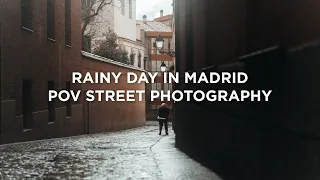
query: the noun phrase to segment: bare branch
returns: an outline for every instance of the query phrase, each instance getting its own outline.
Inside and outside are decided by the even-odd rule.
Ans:
[[[105,6],[110,5],[112,4],[114,0],[87,0],[87,6],[82,12],[82,34],[83,36],[88,26],[97,15],[102,11]]]
[[[85,3],[86,7],[83,7],[82,12],[82,36],[88,35],[92,38],[95,38],[92,36],[100,36],[97,34],[95,34],[95,30],[97,32],[100,30],[105,29],[105,27],[103,27],[103,24],[108,26],[110,24],[110,20],[108,23],[108,20],[103,18],[109,18],[107,17],[103,17],[101,16],[101,12],[103,12],[107,6],[112,6],[116,7],[118,2],[123,1],[121,0],[86,0],[86,5]],[[84,1],[85,1],[85,0],[81,0]],[[95,21],[100,21],[98,22]]]

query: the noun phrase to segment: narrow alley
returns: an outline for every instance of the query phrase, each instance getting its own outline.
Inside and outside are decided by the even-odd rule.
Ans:
[[[171,129],[168,136],[159,136],[156,124],[149,124],[149,125],[139,128],[117,132],[96,134],[65,138],[14,144],[0,146],[0,175],[1,179],[99,179],[163,179],[167,180],[174,179],[201,179],[220,180],[220,178],[214,173],[202,166],[174,147],[174,134]]]

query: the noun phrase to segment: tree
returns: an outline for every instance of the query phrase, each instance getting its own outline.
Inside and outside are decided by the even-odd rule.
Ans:
[[[109,28],[106,34],[106,39],[104,40],[99,41],[99,42],[93,53],[100,56],[126,64],[130,64],[130,60],[129,59],[127,50],[118,46],[117,41],[117,36],[115,32],[111,29]]]
[[[83,50],[86,51],[91,52],[90,44],[91,46],[91,41],[104,36],[97,32],[101,31],[101,29],[106,29],[106,25],[109,26],[113,18],[113,13],[105,15],[101,15],[104,11],[108,12],[106,8],[107,6],[111,6],[115,7],[120,8],[123,10],[125,9],[126,0],[82,0],[82,24]]]
[[[108,5],[112,5],[112,4],[114,0],[82,0],[82,35],[84,35],[86,30],[87,30],[88,25],[93,21],[95,17],[99,15],[99,14],[103,9],[104,7]]]
[[[89,52],[91,52],[91,41],[93,37],[91,35],[95,33],[92,33],[89,25],[95,20],[96,16],[98,16],[105,6],[113,4],[113,3],[114,0],[82,0],[82,50]]]
[[[130,60],[129,59],[127,50],[123,49],[117,49],[117,55],[115,59],[116,61],[121,62],[125,64],[130,64]]]

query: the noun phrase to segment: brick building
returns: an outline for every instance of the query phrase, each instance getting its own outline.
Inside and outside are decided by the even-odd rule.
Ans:
[[[170,47],[168,44],[168,49],[165,50],[168,51],[175,51],[175,32],[174,11],[174,7],[173,9],[173,13],[168,15],[163,16],[163,10],[160,11],[160,17],[154,19],[154,21],[163,23],[164,24],[170,27],[171,27],[172,35],[171,39],[169,39]],[[175,57],[171,57],[173,58],[173,65],[171,62],[169,67],[168,65],[168,70],[170,70],[174,69],[175,63]],[[172,4],[173,8],[174,6],[174,1]]]
[[[159,17],[152,21],[148,21],[146,16],[143,17],[143,20],[137,20],[137,34],[139,34],[138,38],[147,46],[149,56],[146,65],[146,71],[153,73],[159,73],[156,79],[156,83],[151,84],[147,84],[146,90],[147,100],[146,104],[147,108],[147,120],[155,120],[157,116],[157,110],[162,103],[159,98],[151,103],[149,96],[151,90],[165,91],[172,90],[172,83],[163,83],[163,74],[160,69],[161,62],[164,62],[168,68],[174,64],[174,58],[171,57],[165,54],[161,54],[157,49],[155,40],[158,35],[161,35],[164,39],[164,44],[163,51],[168,51],[172,49],[172,39],[173,35],[171,26],[172,24],[172,15],[163,16],[163,12],[161,12]],[[172,109],[172,101],[166,101],[169,108]]]
[[[65,136],[122,129],[143,125],[145,117],[144,103],[124,104],[112,102],[104,103],[86,103],[83,96],[78,102],[48,102],[48,89],[63,90],[80,90],[101,88],[106,89],[121,87],[123,89],[129,88],[144,89],[144,84],[134,84],[130,87],[126,87],[125,79],[121,80],[120,84],[103,85],[99,87],[71,83],[71,72],[102,71],[116,71],[120,72],[133,71],[139,74],[143,70],[139,68],[128,67],[121,64],[115,64],[107,59],[86,54],[81,51],[81,1],[65,0],[48,0],[44,1],[30,0],[2,0],[0,5],[1,21],[1,74],[1,137],[1,143]]]
[[[166,25],[170,27],[174,26],[173,25],[173,14],[165,15],[164,17],[163,13],[164,13],[162,9],[160,12],[160,17],[154,19],[154,21],[159,22],[161,22]]]

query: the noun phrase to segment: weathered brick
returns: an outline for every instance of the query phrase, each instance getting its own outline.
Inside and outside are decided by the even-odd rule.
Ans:
[[[56,36],[54,41],[47,39],[47,18],[46,1],[32,0],[33,8],[33,24],[32,31],[21,28],[21,15],[20,0],[0,0],[1,34],[1,105],[6,101],[14,101],[15,107],[14,111],[16,116],[22,116],[22,79],[32,79],[32,103],[33,113],[37,120],[36,127],[34,127],[32,133],[17,133],[13,135],[1,134],[2,142],[9,142],[29,140],[34,139],[75,135],[88,132],[85,128],[90,123],[90,132],[97,132],[135,127],[142,125],[145,119],[145,110],[144,103],[94,103],[94,106],[89,105],[90,111],[90,115],[85,117],[85,108],[87,107],[83,100],[73,103],[73,112],[72,118],[66,118],[65,108],[65,103],[56,102],[56,117],[60,118],[54,126],[47,123],[39,123],[39,119],[48,123],[48,118],[42,119],[40,118],[47,117],[48,103],[48,81],[54,81],[57,90],[61,90],[66,88],[66,81],[71,81],[71,74],[75,71],[79,72],[90,71],[111,71],[124,72],[129,71],[127,68],[100,62],[99,61],[82,57],[81,48],[82,43],[81,30],[81,0],[72,0],[71,16],[72,38],[71,48],[65,45],[65,0],[55,0],[55,34]],[[120,84],[113,84],[100,86],[92,85],[85,85],[73,84],[71,89],[80,89],[84,88],[92,89],[96,88],[127,89],[144,89],[144,84],[134,84],[129,86],[122,79]],[[23,118],[15,118],[16,123],[10,126],[19,126]],[[1,122],[13,120],[2,117]],[[50,133],[46,133],[44,129],[50,130]],[[2,129],[10,127],[1,126]]]

